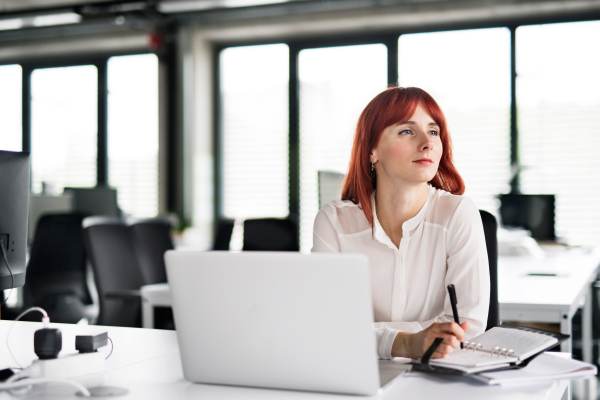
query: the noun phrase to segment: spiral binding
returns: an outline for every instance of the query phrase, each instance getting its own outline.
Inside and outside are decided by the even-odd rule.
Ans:
[[[497,353],[498,357],[504,356],[505,359],[509,356],[514,355],[514,350],[505,348],[495,347],[490,351],[484,350],[482,344],[474,342],[464,341],[464,349],[467,351],[481,351],[490,353],[492,356]]]

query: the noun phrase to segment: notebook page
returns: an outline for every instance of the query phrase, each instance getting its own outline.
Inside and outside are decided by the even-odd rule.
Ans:
[[[518,361],[517,357],[508,357],[493,355],[493,356],[486,352],[456,349],[445,358],[434,359],[430,360],[430,364],[433,365],[446,366],[458,369],[459,366],[472,368],[477,367],[494,366],[500,364],[505,364]]]
[[[558,342],[558,339],[547,335],[522,330],[498,327],[494,327],[488,331],[472,339],[471,343],[480,343],[485,351],[490,352],[497,347],[508,350],[513,349],[513,354],[519,358],[519,360],[523,360],[545,349]]]

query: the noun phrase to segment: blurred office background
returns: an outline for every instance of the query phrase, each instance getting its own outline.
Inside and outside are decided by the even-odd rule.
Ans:
[[[238,229],[243,219],[288,216],[298,223],[299,249],[309,251],[312,244],[312,223],[318,209],[318,171],[346,172],[354,127],[359,114],[370,99],[391,84],[421,87],[430,92],[446,113],[454,145],[455,161],[466,182],[467,193],[479,207],[499,216],[500,193],[555,194],[555,234],[562,242],[577,245],[600,244],[600,156],[600,76],[597,72],[600,55],[595,49],[600,33],[600,1],[534,0],[507,1],[426,0],[164,0],[160,1],[2,0],[0,4],[0,149],[32,152],[32,194],[60,195],[64,187],[109,187],[117,189],[119,207],[124,215],[140,218],[169,214],[176,217],[181,241],[194,248],[211,249],[219,221],[235,221],[232,248],[242,248]]]
[[[467,193],[479,207],[499,216],[499,193],[555,194],[555,229],[557,237],[568,244],[591,245],[600,243],[600,156],[600,122],[600,76],[597,72],[600,56],[594,46],[600,35],[600,1],[552,0],[490,1],[454,0],[431,1],[379,0],[288,1],[266,0],[165,0],[161,1],[0,0],[0,149],[32,152],[32,193],[61,194],[63,187],[116,187],[122,213],[139,218],[171,213],[177,217],[183,240],[198,248],[212,249],[217,221],[243,219],[292,216],[298,221],[300,250],[309,251],[312,244],[312,222],[318,210],[318,171],[346,172],[355,121],[369,99],[392,83],[425,88],[438,100],[446,114],[454,144],[455,161],[467,184]]]

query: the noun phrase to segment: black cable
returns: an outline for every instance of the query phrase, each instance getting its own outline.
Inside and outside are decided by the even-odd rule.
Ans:
[[[111,350],[109,354],[105,359],[108,359],[111,355],[113,351],[114,347],[114,346],[113,342],[111,338],[107,336],[108,339],[111,343]]]
[[[1,305],[4,305],[12,293],[12,291],[14,287],[14,277],[11,269],[8,262],[5,248],[4,247],[3,239],[0,239],[0,248],[2,252],[3,257],[11,277],[11,287],[8,296],[5,296],[4,300],[2,301]]]

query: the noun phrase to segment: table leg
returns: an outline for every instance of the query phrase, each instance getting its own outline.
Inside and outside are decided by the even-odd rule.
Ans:
[[[150,329],[154,328],[154,308],[152,303],[146,298],[142,298],[142,327],[145,328]]]
[[[590,363],[592,362],[592,346],[592,303],[591,288],[588,287],[587,292],[585,296],[585,302],[583,307],[582,318],[582,351],[583,361]]]
[[[565,314],[561,320],[560,327],[560,332],[568,335],[572,335],[572,317]],[[572,338],[570,338],[561,343],[560,348],[560,352],[566,352],[572,354]]]

